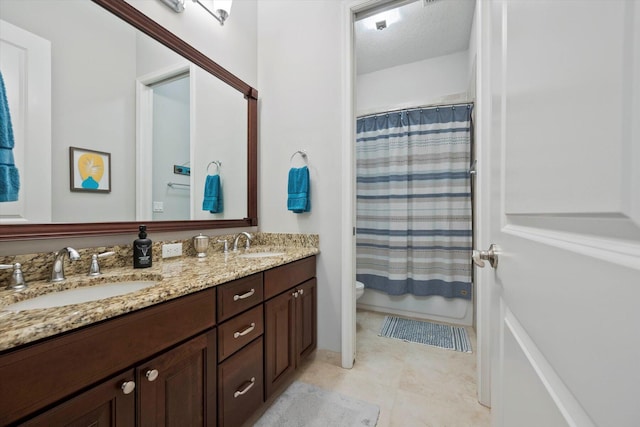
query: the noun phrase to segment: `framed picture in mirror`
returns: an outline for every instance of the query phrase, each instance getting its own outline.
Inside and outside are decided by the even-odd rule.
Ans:
[[[110,153],[74,147],[69,147],[70,171],[70,190],[73,192],[86,192],[107,193],[111,192],[111,157]]]

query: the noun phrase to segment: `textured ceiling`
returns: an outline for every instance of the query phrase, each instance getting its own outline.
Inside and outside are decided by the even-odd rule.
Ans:
[[[399,15],[398,22],[390,24],[384,30],[366,29],[367,18],[358,20],[355,24],[357,74],[363,74],[400,65],[458,52],[468,49],[471,28],[475,4],[475,0],[437,0],[424,3],[420,0],[395,8]]]

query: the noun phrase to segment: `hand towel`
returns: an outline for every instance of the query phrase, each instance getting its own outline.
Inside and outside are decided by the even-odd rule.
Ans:
[[[20,182],[18,170],[15,166],[15,164],[12,150],[14,146],[14,139],[9,108],[3,77],[0,72],[0,202],[6,202],[17,201],[20,186]]]
[[[289,172],[288,181],[288,195],[287,204],[288,210],[292,211],[296,213],[310,212],[310,185],[309,172],[307,166],[303,166],[302,168],[291,168]]]
[[[223,205],[222,190],[220,177],[217,173],[216,175],[207,175],[205,183],[204,196],[202,209],[214,213],[219,213],[223,212]]]

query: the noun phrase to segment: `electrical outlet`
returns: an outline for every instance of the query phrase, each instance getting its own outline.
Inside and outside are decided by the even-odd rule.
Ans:
[[[172,244],[166,244],[162,245],[162,258],[167,258],[181,256],[182,254],[182,243],[176,243]]]

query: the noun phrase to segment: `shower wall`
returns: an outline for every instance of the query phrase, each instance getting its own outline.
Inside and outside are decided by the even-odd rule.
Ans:
[[[447,55],[357,76],[357,87],[356,108],[358,116],[400,108],[414,107],[422,105],[458,103],[472,100],[473,83],[475,79],[475,49]],[[458,299],[450,299],[438,296],[420,297],[412,295],[392,296],[367,288],[364,294],[357,302],[357,307],[378,311],[458,324],[471,325],[473,321],[473,301]]]

